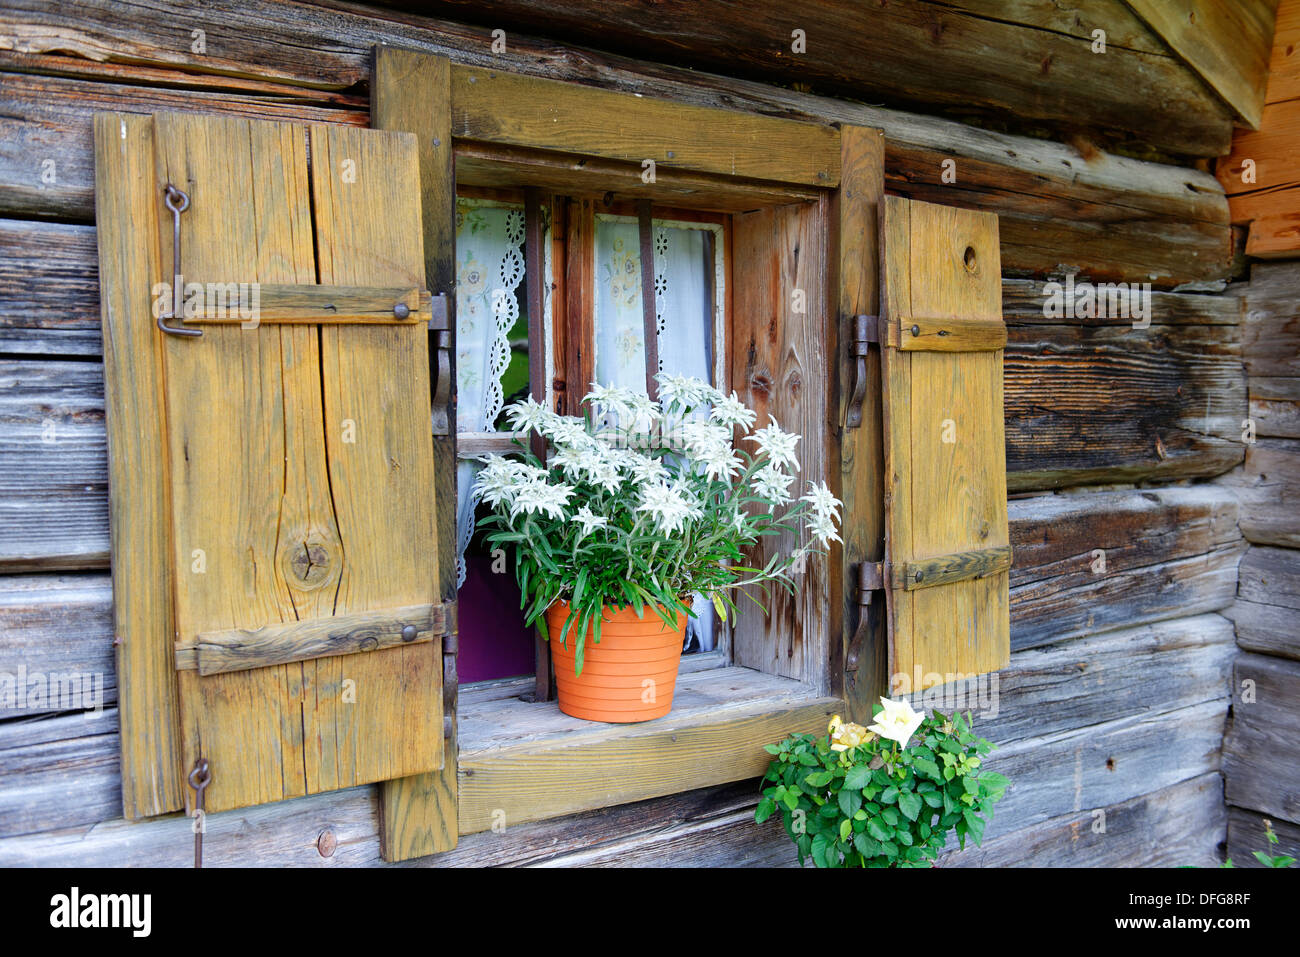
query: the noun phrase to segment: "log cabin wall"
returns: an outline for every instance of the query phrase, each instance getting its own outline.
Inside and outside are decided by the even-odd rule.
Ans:
[[[1205,864],[1217,861],[1228,824],[1219,765],[1236,642],[1225,611],[1237,597],[1241,536],[1237,487],[1210,481],[1244,462],[1240,423],[1248,415],[1240,298],[1218,293],[1234,269],[1227,201],[1207,162],[1227,151],[1234,122],[1248,122],[1259,81],[1247,65],[1224,71],[1177,30],[1139,15],[1148,4],[1097,1],[991,18],[984,2],[890,4],[877,41],[837,19],[852,3],[807,4],[809,58],[792,63],[782,3],[759,3],[749,25],[693,23],[686,4],[661,4],[659,16],[683,16],[682,36],[656,40],[639,32],[637,3],[440,5],[444,21],[387,8],[282,2],[154,4],[146,18],[101,0],[14,0],[0,14],[0,670],[102,675],[103,712],[61,714],[37,705],[0,718],[0,864],[191,864],[191,823],[180,815],[131,823],[121,820],[112,636],[103,394],[90,121],[95,110],[187,110],[367,126],[372,45],[382,43],[444,54],[459,62],[758,113],[876,126],[885,130],[887,188],[915,198],[996,212],[1000,216],[1008,340],[1005,357],[1007,463],[1012,547],[1012,661],[1000,676],[999,714],[980,723],[1013,787],[990,824],[984,848],[948,856],[948,864]],[[752,781],[463,837],[457,850],[412,864],[791,864],[794,855],[779,827],[752,823],[757,785]],[[209,864],[373,865],[379,862],[376,789],[363,787],[208,817],[204,852]],[[1082,279],[1153,283],[1151,324],[1044,316],[1045,280],[1067,270]],[[1096,28],[1108,31],[1109,53],[1088,50]],[[506,52],[491,52],[495,28],[507,30]]]

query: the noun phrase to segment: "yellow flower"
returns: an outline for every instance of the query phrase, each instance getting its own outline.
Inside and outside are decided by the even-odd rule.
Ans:
[[[843,751],[869,742],[875,738],[876,734],[856,723],[844,723],[837,713],[832,718],[827,730],[831,737],[831,749],[837,751]]]

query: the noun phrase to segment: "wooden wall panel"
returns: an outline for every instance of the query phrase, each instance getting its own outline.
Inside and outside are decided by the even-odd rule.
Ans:
[[[1295,770],[1300,764],[1300,662],[1252,654],[1243,654],[1237,659],[1234,670],[1232,719],[1223,743],[1223,764],[1226,800],[1231,805],[1257,811],[1293,824],[1300,824],[1300,783]]]

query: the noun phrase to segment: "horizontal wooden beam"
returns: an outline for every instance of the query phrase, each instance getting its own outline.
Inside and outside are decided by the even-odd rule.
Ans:
[[[187,279],[184,285],[201,291],[203,303],[195,302],[192,314],[184,314],[185,324],[354,324],[377,323],[394,324],[428,322],[431,298],[429,291],[416,288],[394,288],[234,282],[205,282]]]
[[[976,319],[899,317],[888,322],[886,326],[888,334],[887,344],[903,351],[969,352],[982,351],[994,351],[1006,347],[1007,331],[1004,323]]]
[[[762,746],[796,732],[823,732],[831,714],[842,709],[840,700],[820,697],[800,683],[733,667],[679,676],[672,712],[665,718],[633,726],[598,725],[561,715],[552,704],[527,705],[515,698],[477,703],[463,695],[460,713],[460,830],[464,834],[574,813],[762,775],[769,760]]]
[[[684,104],[507,72],[454,64],[451,71],[452,136],[479,141],[618,160],[638,165],[633,177],[656,176],[658,166],[758,180],[833,188],[839,183],[839,133],[830,126]]]
[[[1012,566],[1012,549],[1009,545],[992,548],[960,552],[941,556],[904,562],[901,571],[901,588],[910,591],[981,578],[1007,571]]]
[[[1295,782],[1295,768],[1300,765],[1300,662],[1248,653],[1238,657],[1235,663],[1233,688],[1241,690],[1234,697],[1232,718],[1223,742],[1223,769],[1225,780],[1225,798],[1229,804],[1263,813],[1293,824],[1300,824],[1300,791]]]
[[[363,653],[382,649],[429,642],[455,631],[455,603],[443,603],[354,613],[323,618],[273,624],[254,629],[233,629],[198,634],[195,643],[176,643],[175,648],[175,670],[196,670],[203,676],[242,671],[317,658]]]

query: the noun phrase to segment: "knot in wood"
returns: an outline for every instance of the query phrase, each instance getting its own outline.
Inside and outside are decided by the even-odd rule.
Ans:
[[[304,542],[291,547],[287,552],[286,571],[292,583],[301,588],[315,588],[326,584],[333,576],[333,563],[330,550],[323,542]]]

